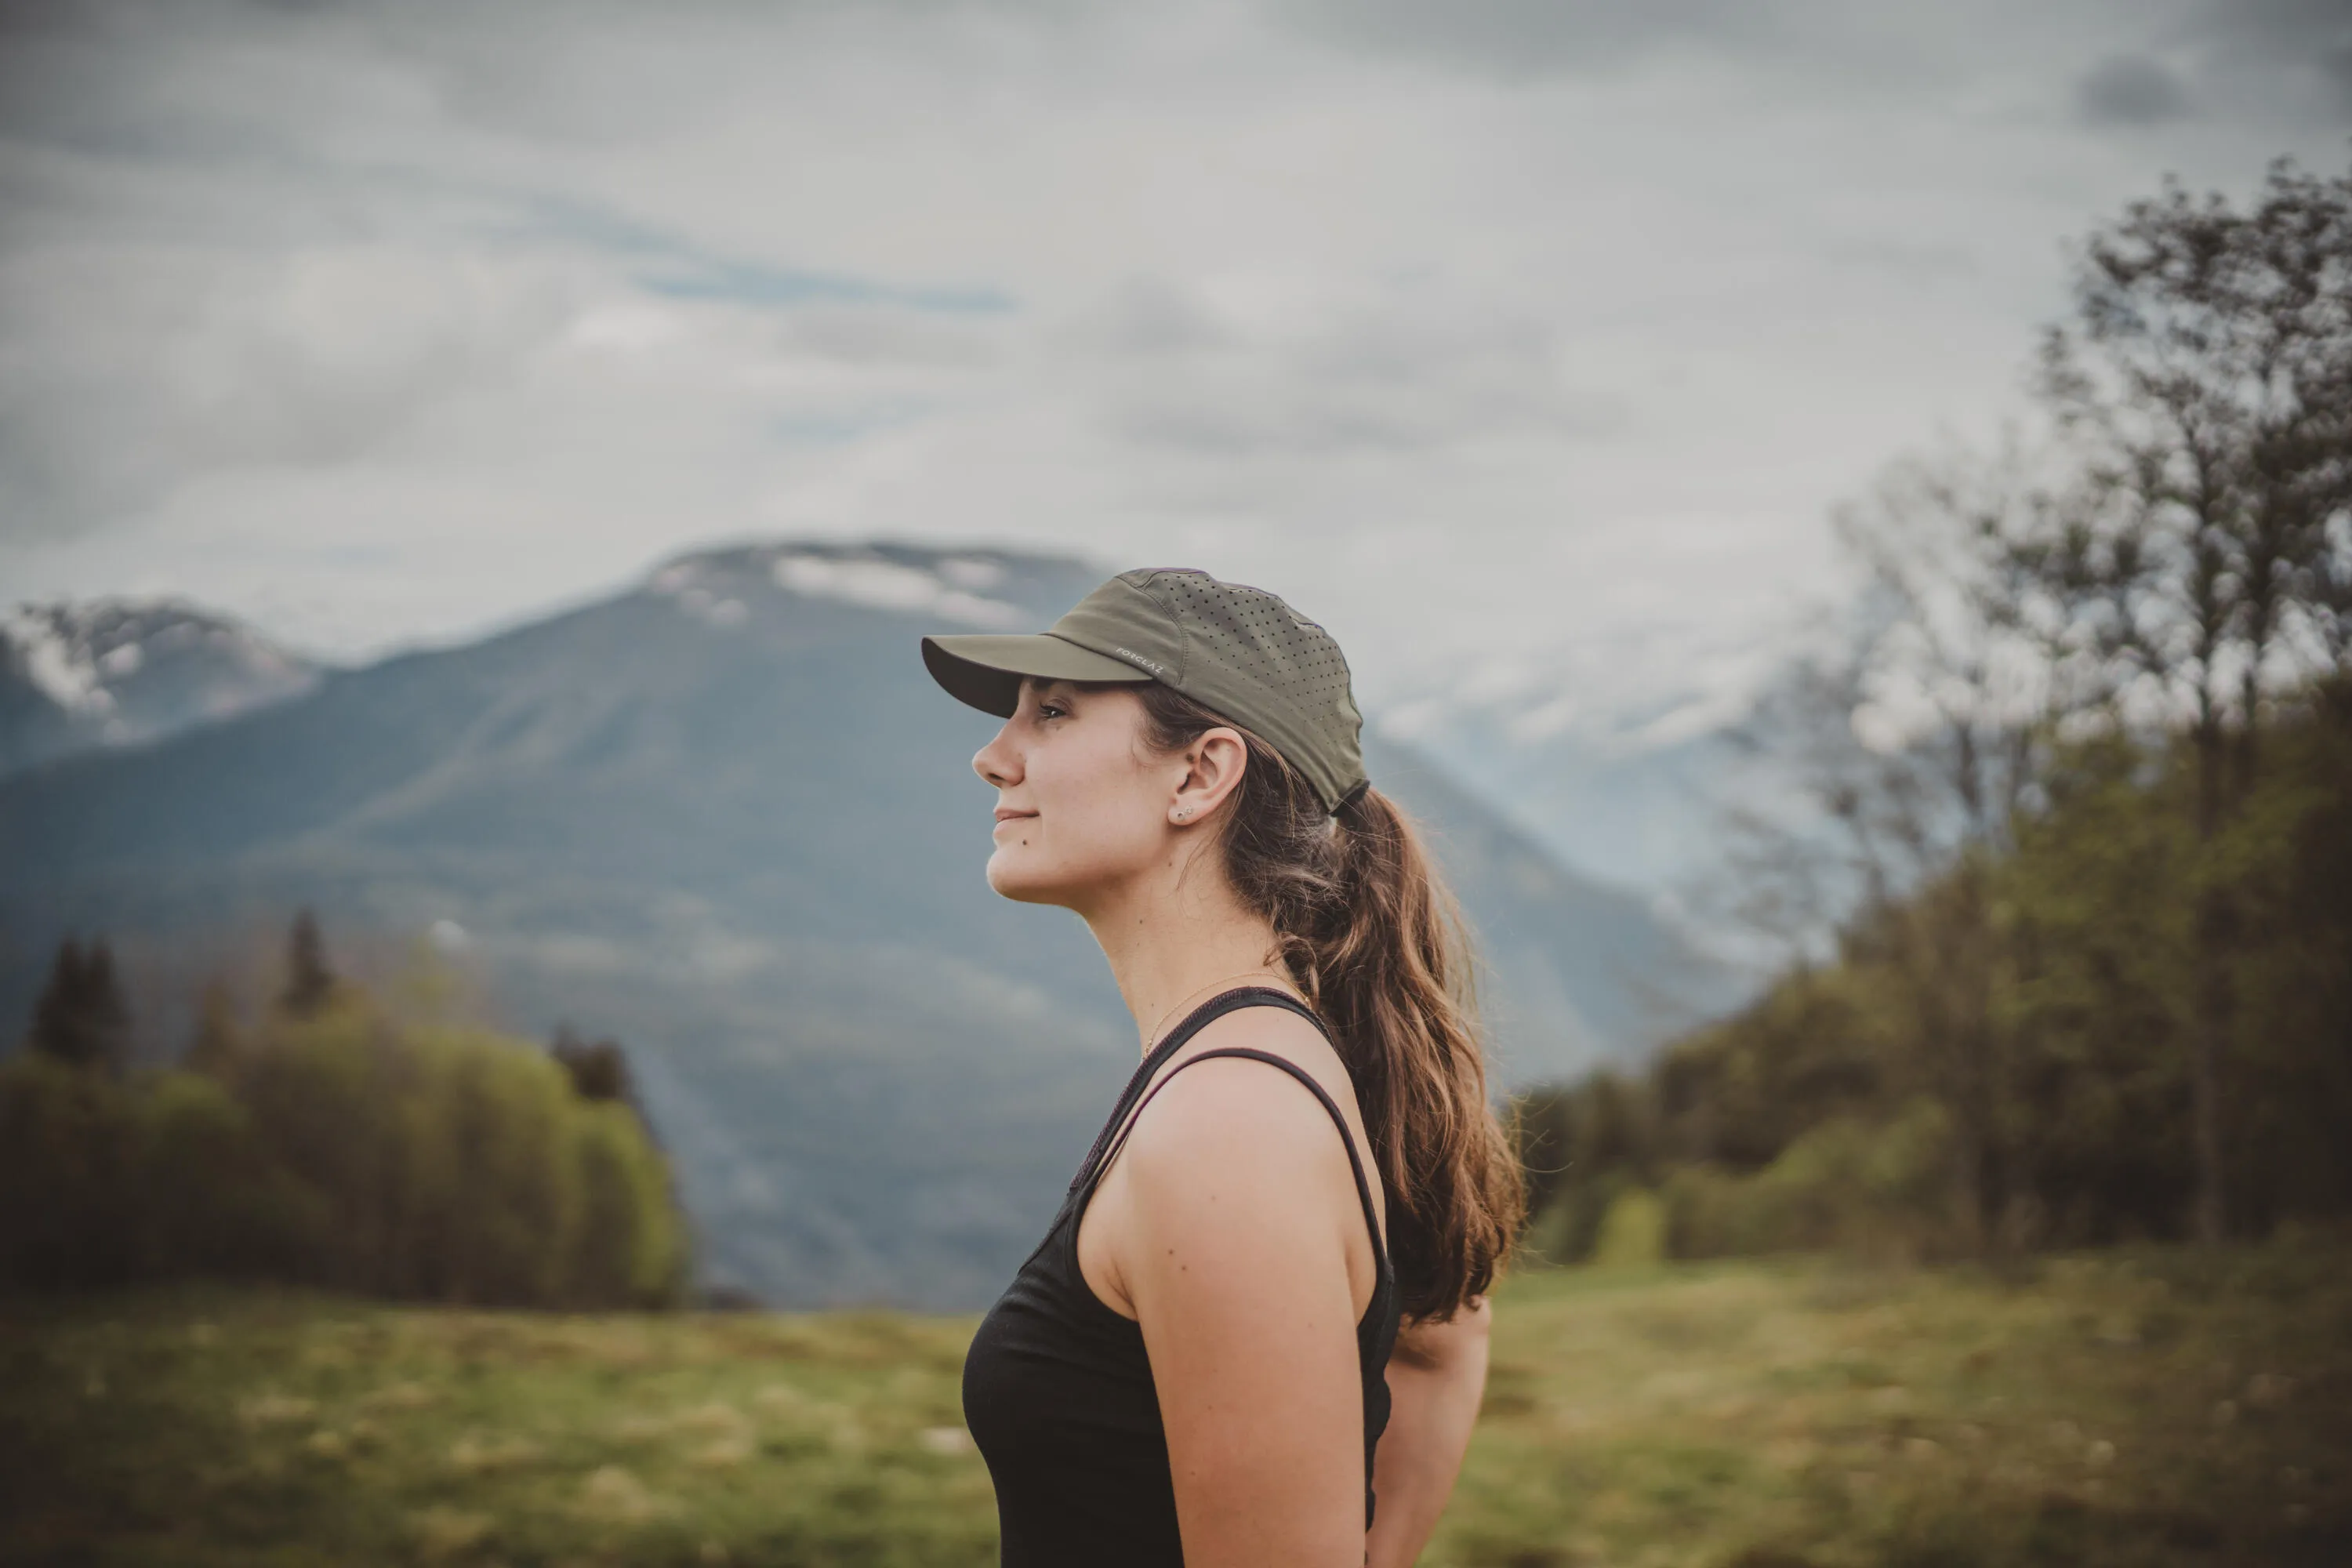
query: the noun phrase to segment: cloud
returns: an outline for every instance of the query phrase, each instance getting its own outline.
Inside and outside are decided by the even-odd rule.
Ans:
[[[1827,89],[1848,105],[1892,93],[1963,96],[1989,77],[2016,77],[2033,46],[2073,48],[2085,33],[2124,34],[2148,30],[2150,8],[2118,0],[2075,0],[2053,5],[2032,0],[1969,0],[1969,4],[1891,6],[1870,0],[1458,0],[1438,5],[1413,0],[1277,0],[1282,16],[1306,33],[1392,60],[1522,85],[1549,80],[1622,80],[1676,75],[1685,81],[1708,79],[1735,100],[1769,78]]]
[[[1164,7],[1000,0],[326,4],[88,0],[0,12],[0,574],[26,595],[166,588],[220,604],[341,655],[471,632],[609,585],[700,539],[762,531],[1028,542],[1122,563],[1183,559],[1284,589],[1362,652],[1367,690],[1423,689],[1465,661],[1504,656],[1541,670],[1565,649],[1739,645],[1822,580],[1828,503],[1942,425],[1977,430],[2012,410],[2034,326],[2063,304],[2062,240],[2152,187],[2160,170],[2242,189],[2273,153],[2333,147],[2214,62],[2285,47],[2191,0],[1888,7],[1845,0],[1635,4],[1245,0]],[[2195,97],[2194,118],[2151,114],[2147,94],[2086,125],[2084,94],[2111,61],[2165,61]]]
[[[2315,107],[2338,122],[2352,121],[2352,6],[2340,0],[2210,0],[2199,31],[2218,45],[2217,69],[2241,80],[2251,75],[2268,75],[2275,95],[2278,73],[2284,73],[2290,87],[2310,93]]]
[[[2137,126],[2153,125],[2187,118],[2192,112],[2192,101],[2186,85],[2175,72],[2158,61],[2135,55],[2105,59],[2080,79],[2076,98],[2084,117],[2093,124]]]
[[[1078,322],[1066,339],[1101,390],[1097,398],[1108,428],[1129,440],[1222,459],[1274,454],[1309,459],[1349,451],[1411,454],[1527,435],[1568,441],[1601,437],[1623,426],[1629,411],[1604,389],[1578,386],[1568,349],[1551,321],[1481,299],[1412,285],[1362,288],[1351,298],[1314,279],[1259,280],[1252,297],[1219,300],[1213,285],[1192,288],[1171,279],[1139,279],[1115,291]]]
[[[1514,78],[1563,72],[1604,74],[1648,56],[1681,46],[1737,53],[1779,45],[1789,38],[1794,25],[1790,0],[1454,0],[1434,6],[1412,0],[1290,0],[1284,9],[1298,25],[1316,33],[1372,50]]]
[[[635,279],[655,292],[683,299],[722,300],[772,308],[817,303],[885,305],[928,311],[989,313],[1012,310],[1014,302],[1001,289],[980,287],[913,286],[715,253],[676,234],[665,233],[610,210],[553,198],[530,204],[528,214],[512,226],[512,232],[556,241],[574,241],[628,262]]]
[[[0,313],[10,324],[11,349],[0,375],[0,508],[20,528],[68,531],[101,525],[148,505],[219,468],[260,464],[309,468],[346,463],[382,447],[447,396],[496,385],[559,332],[581,280],[562,268],[368,246],[317,247],[271,258],[266,267],[201,245],[181,249],[65,238],[12,249],[0,263]]]

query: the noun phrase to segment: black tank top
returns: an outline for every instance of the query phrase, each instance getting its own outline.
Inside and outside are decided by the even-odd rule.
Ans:
[[[1131,1130],[1132,1120],[1110,1141],[1138,1093],[1167,1058],[1210,1021],[1242,1007],[1276,1005],[1323,1024],[1286,993],[1265,986],[1226,992],[1193,1012],[1143,1058],[1099,1133],[1049,1230],[982,1322],[968,1351],[961,1385],[966,1422],[991,1472],[998,1504],[1003,1568],[1181,1568],[1182,1557],[1165,1435],[1141,1327],[1095,1296],[1077,1264],[1076,1237],[1087,1203]],[[1391,1405],[1384,1372],[1399,1330],[1399,1294],[1354,1140],[1337,1104],[1310,1074],[1280,1056],[1243,1047],[1205,1050],[1178,1065],[1151,1092],[1193,1062],[1225,1056],[1250,1057],[1282,1068],[1311,1089],[1340,1127],[1379,1264],[1376,1289],[1357,1331],[1363,1391],[1367,1531],[1373,1517],[1372,1464]]]

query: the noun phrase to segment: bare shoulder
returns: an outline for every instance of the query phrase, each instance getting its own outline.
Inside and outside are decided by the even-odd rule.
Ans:
[[[1211,1022],[1161,1073],[1167,1080],[1136,1123],[1127,1153],[1139,1189],[1197,1189],[1205,1174],[1223,1191],[1289,1194],[1322,1189],[1340,1226],[1360,1232],[1362,1222],[1348,1152],[1352,1142],[1385,1227],[1384,1194],[1349,1077],[1334,1047],[1312,1023],[1283,1008],[1240,1009]],[[1284,1058],[1307,1074],[1339,1110],[1349,1133],[1345,1143],[1324,1105],[1289,1073],[1251,1058],[1215,1058],[1186,1065],[1194,1056],[1229,1047],[1253,1048]]]
[[[1252,1007],[1214,1020],[1166,1067],[1078,1229],[1079,1269],[1098,1296],[1126,1317],[1144,1316],[1147,1300],[1206,1322],[1223,1305],[1263,1300],[1265,1290],[1311,1292],[1338,1280],[1359,1317],[1376,1285],[1376,1264],[1346,1150],[1328,1110],[1290,1074],[1269,1063],[1236,1056],[1192,1061],[1202,1052],[1234,1046],[1258,1049],[1294,1064],[1330,1095],[1364,1160],[1373,1205],[1385,1232],[1384,1197],[1343,1063],[1319,1029],[1287,1010]]]
[[[1150,1163],[1181,1156],[1226,1155],[1252,1149],[1266,1153],[1304,1152],[1314,1143],[1313,1128],[1326,1128],[1323,1141],[1338,1151],[1328,1111],[1296,1080],[1275,1066],[1246,1058],[1215,1058],[1195,1063],[1192,1058],[1226,1047],[1252,1048],[1282,1058],[1308,1074],[1339,1106],[1359,1140],[1361,1136],[1360,1115],[1345,1067],[1330,1043],[1312,1023],[1286,1009],[1268,1006],[1239,1009],[1210,1022],[1159,1075],[1164,1081],[1136,1124],[1131,1145]]]

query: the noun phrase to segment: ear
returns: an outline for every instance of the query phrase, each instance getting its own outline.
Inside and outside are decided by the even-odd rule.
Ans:
[[[1223,726],[1208,730],[1191,742],[1185,751],[1186,772],[1169,807],[1170,822],[1176,827],[1192,826],[1208,819],[1238,787],[1247,765],[1247,748],[1241,735],[1234,729]]]

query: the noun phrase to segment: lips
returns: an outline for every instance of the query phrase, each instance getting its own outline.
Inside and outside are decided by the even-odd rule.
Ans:
[[[1008,821],[1035,818],[1038,814],[1033,811],[1018,811],[1008,808],[998,808],[994,815],[996,823],[1001,825]]]

